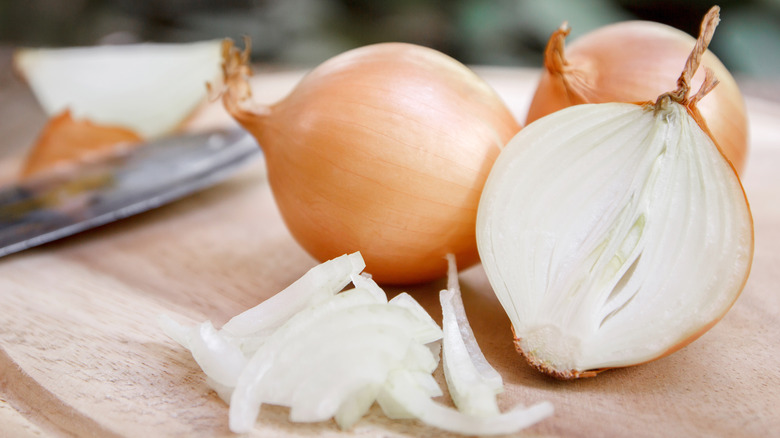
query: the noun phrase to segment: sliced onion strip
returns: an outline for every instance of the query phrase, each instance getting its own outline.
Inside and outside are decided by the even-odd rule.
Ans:
[[[417,380],[405,370],[399,370],[391,374],[387,382],[383,387],[384,391],[380,396],[381,406],[394,406],[397,412],[405,412],[430,426],[451,432],[468,435],[500,435],[514,433],[530,426],[552,415],[554,406],[548,402],[542,402],[527,408],[520,406],[501,414],[486,416],[479,416],[469,415],[434,401],[417,382]]]
[[[223,326],[222,330],[238,336],[245,336],[272,331],[278,327],[294,314],[309,305],[338,293],[351,281],[351,276],[359,274],[366,266],[358,252],[348,255],[344,255],[315,266],[287,288],[258,305],[234,317]]]

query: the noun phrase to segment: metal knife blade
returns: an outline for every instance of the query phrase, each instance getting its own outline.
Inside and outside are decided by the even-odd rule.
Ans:
[[[78,166],[76,171],[43,176],[0,189],[0,257],[17,252],[143,212],[161,206],[218,183],[247,163],[261,155],[259,146],[251,135],[241,130],[223,131],[170,137],[150,142],[121,154],[108,157],[97,162]]]

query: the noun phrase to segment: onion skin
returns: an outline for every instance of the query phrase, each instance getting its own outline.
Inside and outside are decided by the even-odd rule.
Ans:
[[[545,67],[529,109],[526,124],[546,115],[572,105],[587,103],[625,102],[632,103],[651,101],[661,94],[674,88],[680,70],[694,46],[696,40],[684,32],[663,24],[644,21],[629,21],[603,27],[577,39],[564,51],[564,41],[569,32],[565,26],[552,34],[545,52]],[[713,139],[741,175],[744,170],[749,142],[747,114],[743,97],[734,78],[717,57],[709,49],[703,56],[701,70],[692,78],[691,87],[696,90],[703,83],[706,69],[711,69],[720,84],[697,105],[702,117],[707,123]]]
[[[97,124],[85,119],[74,119],[68,109],[51,118],[42,130],[27,156],[20,173],[20,178],[28,178],[58,166],[76,162],[87,157],[102,153],[108,153],[121,147],[140,144],[142,138],[132,130],[118,126]]]
[[[280,211],[292,235],[316,259],[323,260],[360,250],[366,262],[367,270],[377,282],[388,284],[415,284],[443,277],[447,270],[446,253],[454,253],[463,269],[478,261],[475,233],[476,212],[482,188],[492,165],[503,146],[521,127],[495,92],[468,68],[435,50],[409,44],[387,43],[359,48],[330,59],[309,73],[287,98],[269,107],[250,103],[248,56],[226,42],[224,57],[226,89],[222,99],[229,113],[246,129],[256,137],[266,156],[269,182]]]

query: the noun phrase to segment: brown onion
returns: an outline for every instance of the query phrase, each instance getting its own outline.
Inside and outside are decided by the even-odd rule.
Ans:
[[[332,58],[310,72],[286,98],[271,106],[250,102],[248,54],[239,52],[228,40],[223,51],[226,89],[222,99],[229,113],[258,140],[265,154],[270,185],[281,213],[292,235],[313,257],[322,261],[359,250],[366,261],[366,270],[379,282],[397,284],[424,282],[446,275],[445,254],[454,253],[464,268],[478,261],[475,236],[476,212],[481,190],[500,149],[521,128],[497,94],[470,69],[438,51],[410,44],[386,43],[359,48]]]
[[[619,102],[635,103],[653,100],[659,95],[675,87],[678,74],[692,50],[696,40],[686,33],[663,24],[643,21],[629,21],[603,27],[578,38],[564,52],[564,41],[570,30],[565,24],[552,34],[545,51],[545,67],[527,116],[526,124],[558,110],[577,104]],[[711,69],[720,83],[697,107],[706,122],[714,140],[739,172],[744,170],[748,146],[748,125],[744,100],[735,80],[718,58],[709,50],[703,54],[701,70],[692,78],[691,87],[698,90],[704,80],[706,69]]]

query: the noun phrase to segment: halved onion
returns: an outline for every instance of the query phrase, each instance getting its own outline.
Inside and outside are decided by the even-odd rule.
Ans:
[[[750,270],[753,247],[753,229],[749,207],[736,172],[683,105],[665,99],[655,105],[611,104],[587,104],[567,108],[530,124],[503,151],[491,173],[480,204],[477,238],[484,267],[496,294],[510,318],[519,350],[540,370],[562,378],[590,376],[603,369],[638,364],[662,357],[686,345],[714,325],[731,307],[744,286]]]

